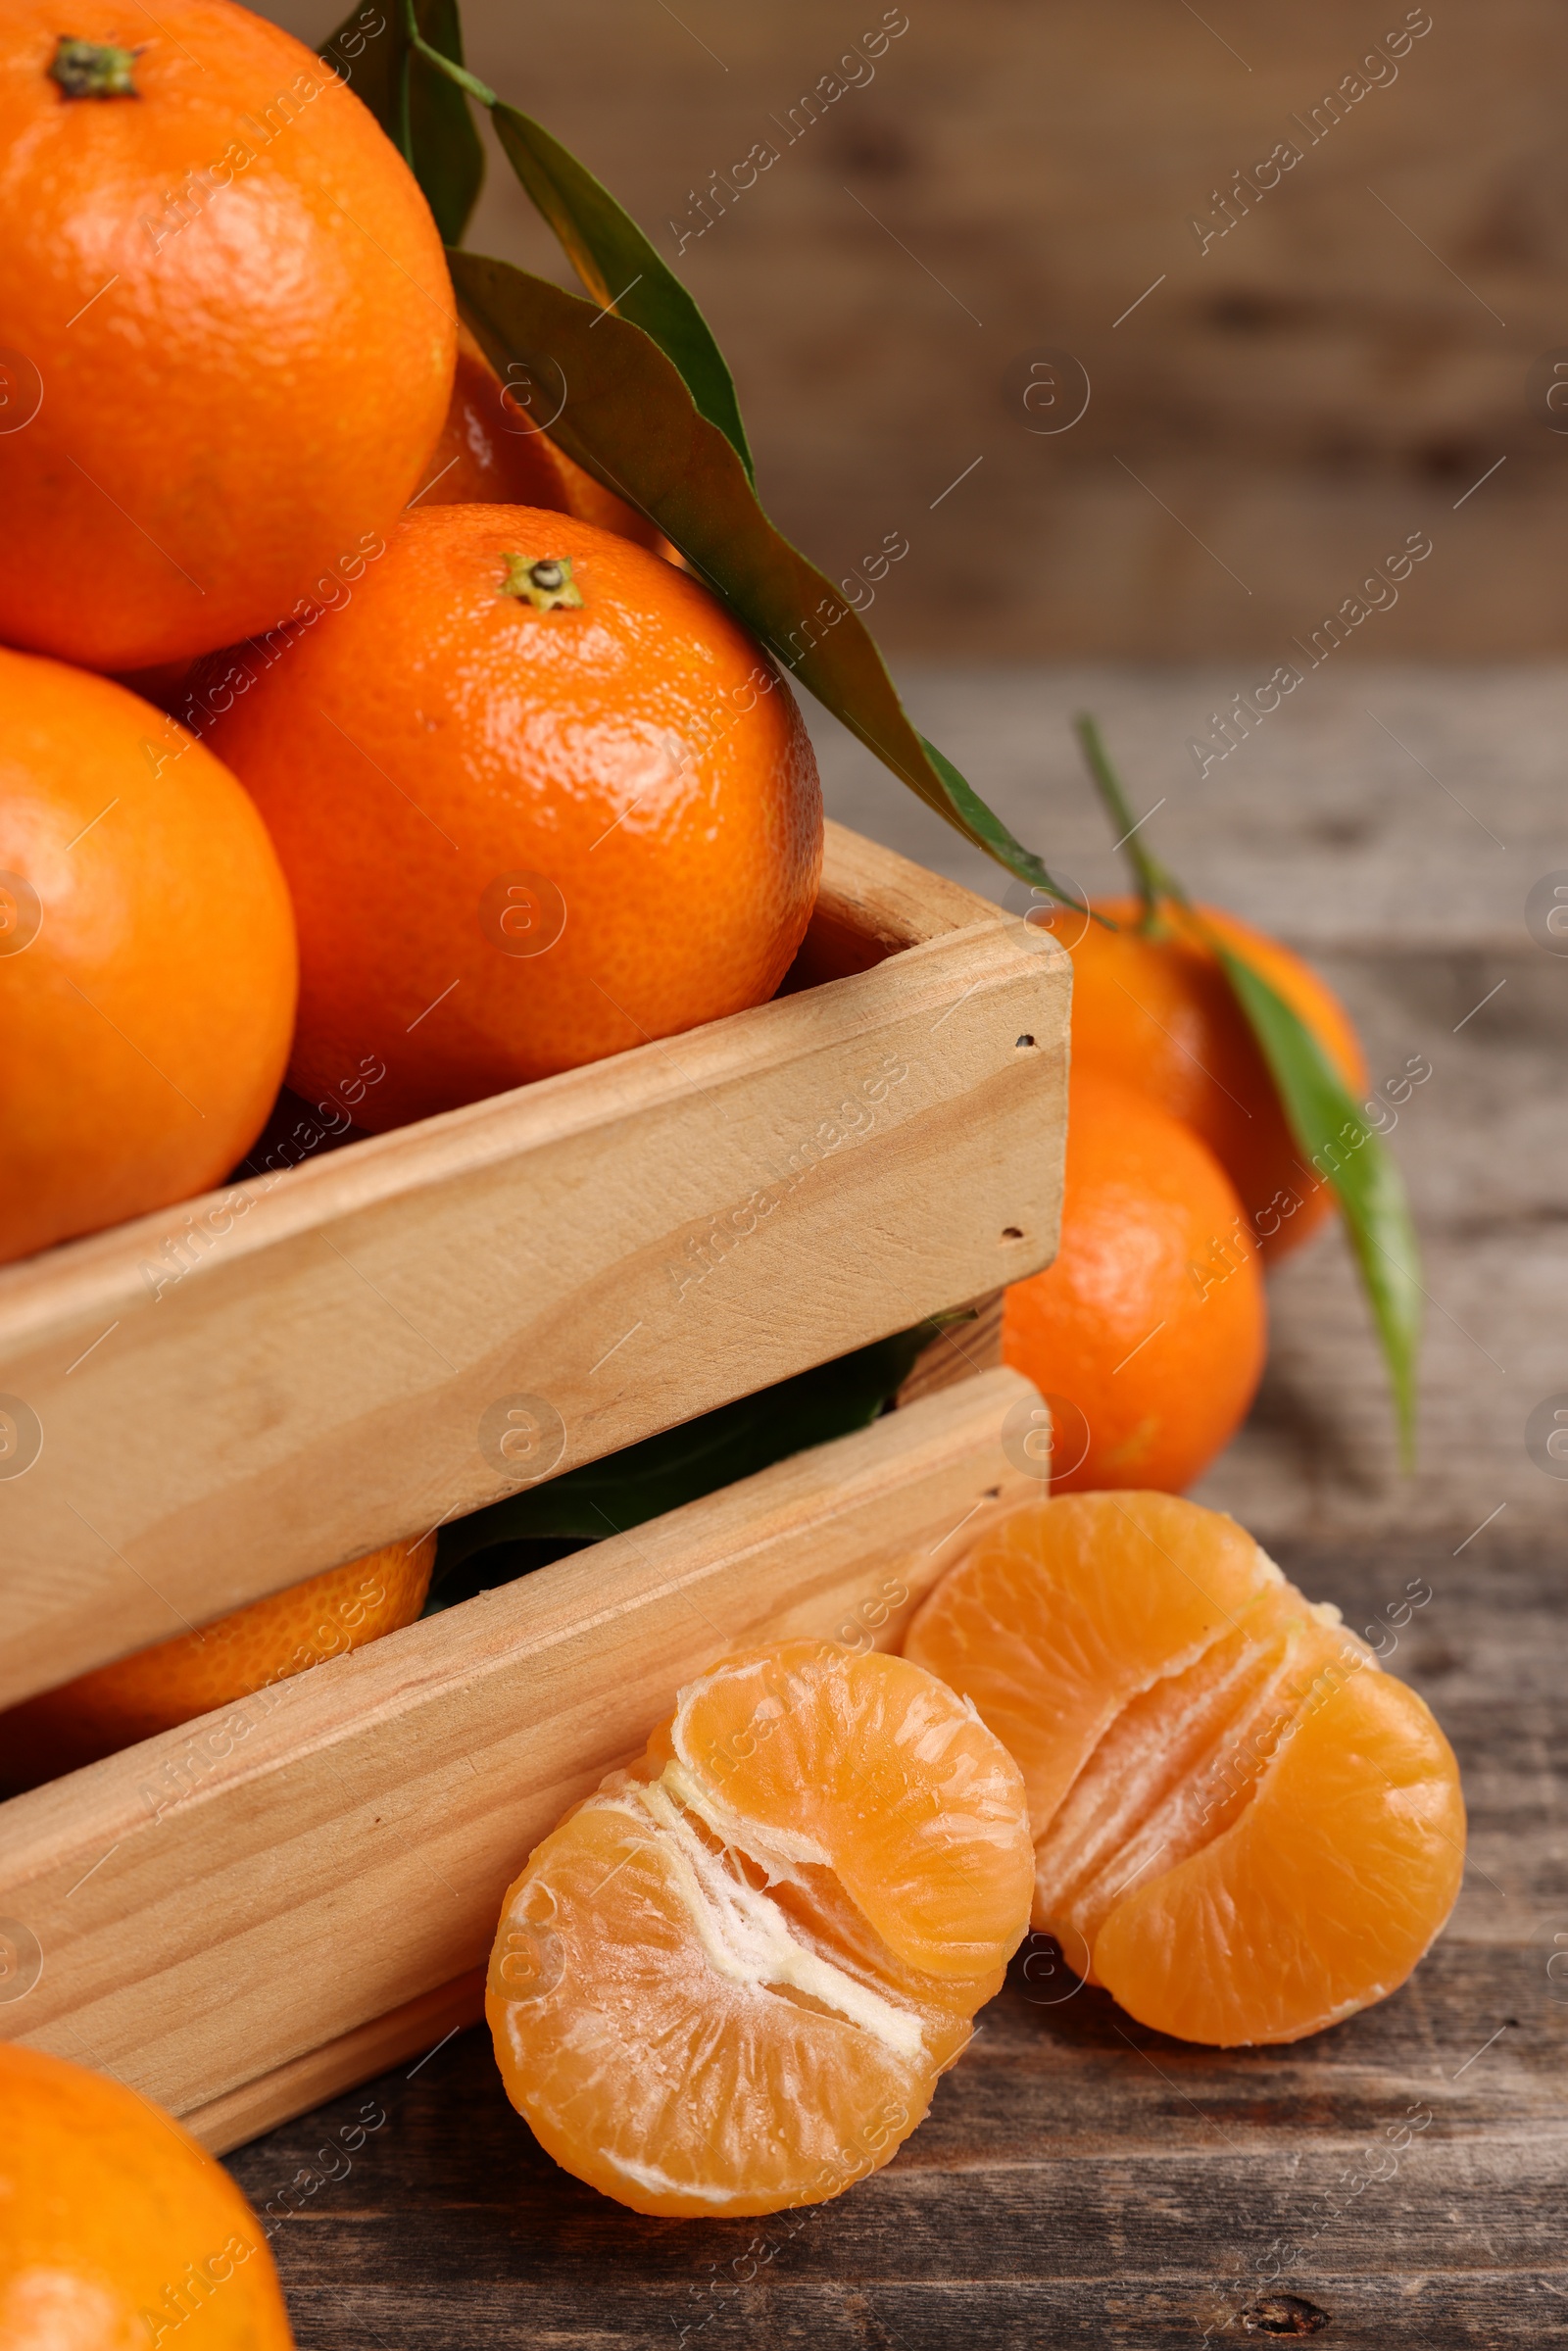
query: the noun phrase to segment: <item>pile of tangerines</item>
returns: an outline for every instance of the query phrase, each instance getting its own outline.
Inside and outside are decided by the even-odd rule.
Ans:
[[[52,6],[11,8],[0,62],[9,268],[0,477],[7,542],[0,607],[8,778],[0,829],[0,973],[9,1049],[0,1087],[0,1257],[15,1257],[188,1197],[220,1181],[254,1144],[284,1079],[314,1104],[353,1100],[357,1123],[377,1132],[752,1005],[776,990],[810,917],[821,854],[821,799],[809,742],[788,691],[745,694],[759,649],[643,524],[540,436],[461,330],[440,235],[413,174],[358,98],[294,40],[238,8],[193,0],[161,30],[132,8],[81,7],[63,40]]]
[[[771,997],[805,935],[821,867],[822,803],[808,738],[784,679],[661,538],[535,430],[460,325],[439,233],[413,174],[358,98],[287,35],[222,0],[12,4],[0,28],[0,209],[8,294],[0,373],[0,1259],[17,1259],[197,1194],[242,1164],[284,1085],[379,1132],[722,1016]],[[917,2123],[1031,1920],[1149,2026],[1219,2043],[1290,2039],[1345,2017],[1403,1982],[1452,1904],[1464,1828],[1451,1753],[1425,1708],[1229,1521],[1177,1499],[1245,1415],[1264,1359],[1262,1269],[1329,1213],[1213,955],[1214,935],[1238,947],[1305,1020],[1348,1083],[1365,1078],[1345,1013],[1298,960],[1230,917],[1111,901],[1075,937],[1074,1067],[1061,1253],[1005,1300],[1004,1351],[1063,1406],[1052,1496],[992,1530],[924,1603],[898,1658],[795,1642],[726,1660],[681,1691],[674,1716],[535,1852],[506,1900],[488,2010],[508,2093],[567,2170],[645,2213],[760,2213],[829,2197],[888,2160]],[[270,2257],[238,2193],[174,2126],[115,2085],[17,2045],[0,2050],[0,2342],[118,2344],[180,2245],[213,2257],[185,2320],[193,2342],[273,2345],[290,2339]],[[430,1543],[399,1544],[12,1710],[0,1737],[13,1786],[38,1781],[310,1666],[325,1615],[346,1647],[412,1622],[430,1578]]]

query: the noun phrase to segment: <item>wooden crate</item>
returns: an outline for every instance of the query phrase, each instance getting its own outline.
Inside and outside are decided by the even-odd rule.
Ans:
[[[0,1704],[18,1697],[664,1428],[1036,1270],[1054,1252],[1059,1200],[1070,965],[1048,935],[832,824],[819,907],[784,994],[757,1009],[253,1180],[0,1271]]]
[[[4,1932],[42,1966],[25,1996],[0,2008],[0,2032],[114,2074],[179,2114],[206,2143],[221,2150],[432,2043],[479,2014],[482,1972],[506,1886],[565,1807],[640,1747],[683,1681],[736,1645],[798,1635],[895,1646],[915,1604],[993,1515],[1038,1490],[1004,1422],[1035,1394],[1018,1374],[1001,1368],[964,1381],[837,1441],[1,1806]]]
[[[832,826],[819,908],[784,993],[758,1010],[236,1187],[0,1272],[0,1700],[17,1697],[949,1308],[1049,1260],[1058,1218],[1070,967],[1048,935]],[[474,2017],[482,1965],[506,1883],[565,1806],[640,1744],[684,1679],[738,1642],[795,1632],[885,1643],[987,1514],[1031,1489],[1026,1455],[1009,1458],[1003,1423],[1033,1392],[1001,1369],[950,1383],[991,1353],[985,1325],[918,1368],[904,1409],[845,1439],[0,1806],[0,2033],[114,2072],[227,2147]],[[492,1440],[519,1399],[558,1442],[522,1466]],[[211,1236],[176,1280],[166,1242],[183,1231]]]

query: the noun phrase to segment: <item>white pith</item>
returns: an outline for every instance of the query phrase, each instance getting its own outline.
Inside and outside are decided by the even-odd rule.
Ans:
[[[689,1758],[680,1753],[677,1741],[677,1755],[662,1774],[662,1782],[681,1804],[701,1818],[722,1843],[735,1846],[768,1870],[769,1877],[792,1877],[792,1865],[832,1866],[830,1854],[819,1842],[800,1834],[759,1822],[728,1804]]]
[[[659,1781],[626,1791],[660,1831],[659,1847],[672,1886],[686,1910],[707,1960],[717,1974],[746,1988],[787,1986],[821,2003],[906,2060],[921,2056],[924,2041],[918,2018],[889,2001],[797,1938],[774,1900],[733,1874],[697,1833],[686,1813],[688,1776],[671,1764]],[[768,1839],[759,1839],[751,1824],[732,1814],[738,1833],[732,1835],[693,1804],[700,1818],[738,1851],[766,1868]],[[816,1848],[795,1859],[816,1859]]]
[[[732,2203],[740,2191],[735,2185],[710,2187],[691,2180],[676,2180],[656,2166],[636,2162],[606,2146],[599,2150],[601,2157],[616,2171],[649,2193],[675,2195],[718,2205]]]

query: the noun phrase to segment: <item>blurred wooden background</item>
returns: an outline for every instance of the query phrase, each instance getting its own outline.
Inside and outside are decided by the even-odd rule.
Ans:
[[[1305,13],[1266,0],[905,0],[885,17],[908,27],[868,60],[861,39],[885,22],[882,0],[577,0],[569,10],[464,0],[473,68],[566,140],[631,208],[701,300],[735,369],[771,511],[808,551],[837,573],[896,529],[912,541],[871,616],[892,649],[959,661],[1102,657],[1180,661],[1219,653],[1282,659],[1414,529],[1431,535],[1435,555],[1353,635],[1343,660],[1555,655],[1568,637],[1568,440],[1547,422],[1549,357],[1568,344],[1567,26],[1551,0],[1409,10],[1432,28],[1369,71],[1361,63],[1406,23],[1404,0],[1329,0]],[[468,242],[559,275],[555,247],[497,157]],[[1031,359],[1052,348],[1073,354],[1093,389],[1081,421],[1053,435],[1023,406]],[[1284,140],[1301,159],[1203,250],[1192,220],[1222,227],[1221,196]],[[718,184],[705,234],[696,201],[760,141],[778,157],[738,199]],[[309,39],[330,29],[332,0],[268,0],[267,11]],[[800,101],[833,75],[857,80],[809,122]]]

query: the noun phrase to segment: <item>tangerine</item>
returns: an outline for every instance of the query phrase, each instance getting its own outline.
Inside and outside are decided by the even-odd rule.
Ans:
[[[278,1088],[291,1039],[298,979],[293,913],[278,861],[253,804],[219,759],[120,685],[52,661],[0,649],[0,1262],[195,1195],[225,1175],[261,1131]]]
[[[504,382],[465,324],[459,323],[456,372],[446,422],[427,463],[428,485],[410,503],[430,506],[474,503],[520,505],[570,514],[668,557],[674,552],[651,519],[604,487],[554,444],[535,413],[543,404],[543,392],[531,374]]]
[[[730,1657],[686,1687],[638,1765],[613,1773],[537,1847],[506,1897],[490,1967],[486,2010],[507,2092],[548,2152],[574,2176],[639,2212],[678,2216],[765,2213],[829,2198],[888,2161],[925,2115],[937,2080],[966,2045],[975,2010],[998,1990],[1029,1909],[1030,1846],[1021,1778],[999,1741],[946,1687],[902,1659],[796,1641]]]
[[[0,39],[0,241],[7,253],[6,431],[0,434],[0,493],[6,559],[0,569],[0,637],[103,669],[133,670],[193,656],[277,622],[331,564],[388,526],[414,491],[446,409],[455,364],[455,307],[440,237],[412,172],[362,103],[319,56],[231,0],[168,0],[153,16],[129,0],[9,0]]]
[[[204,1626],[135,1652],[0,1711],[0,1777],[13,1791],[47,1781],[254,1693],[408,1625],[420,1614],[428,1589],[437,1540],[432,1536],[397,1543],[253,1602]]]
[[[1261,1376],[1266,1347],[1266,1308],[1257,1249],[1231,1184],[1205,1144],[1148,1095],[1075,1066],[1071,1079],[1060,1240],[1054,1263],[1004,1294],[1002,1355],[1052,1398],[1052,1489],[1062,1492],[1127,1485],[1180,1490],[1194,1481],[1241,1425]]]
[[[253,793],[290,881],[301,935],[301,1008],[289,1082],[310,1100],[369,1052],[388,1069],[358,1117],[380,1130],[693,1027],[766,1000],[787,972],[813,907],[822,852],[821,797],[810,744],[791,694],[771,661],[695,580],[631,543],[563,514],[489,504],[414,510],[349,601],[266,660],[241,648],[230,676],[243,687],[208,738]]]
[[[292,2351],[293,2337],[271,2254],[257,2216],[226,2171],[161,2107],[116,2081],[39,2050],[0,2043],[0,2106],[7,2123],[0,2139],[0,2342],[9,2351],[140,2351],[173,2333],[192,2351]]]
[[[1073,962],[1072,1048],[1074,1068],[1114,1077],[1143,1090],[1202,1138],[1230,1178],[1268,1262],[1275,1262],[1311,1236],[1333,1211],[1333,1191],[1295,1141],[1263,1055],[1204,930],[1256,971],[1302,1020],[1347,1087],[1358,1096],[1368,1085],[1366,1062],[1348,1013],[1321,977],[1282,943],[1223,909],[1160,900],[1156,929],[1144,928],[1142,903],[1131,897],[1092,901],[1091,907],[1117,928],[1090,920],[1070,950]]]
[[[1407,1979],[1451,1911],[1463,1869],[1465,1819],[1453,1752],[1421,1697],[1389,1675],[1329,1604],[1311,1604],[1230,1518],[1161,1493],[1078,1494],[1022,1508],[982,1539],[920,1607],[904,1651],[969,1698],[1022,1768],[1036,1851],[1035,1927],[1058,1939],[1068,1963],[1145,2024],[1179,2037],[1223,2045],[1296,2040],[1386,1996]]]

